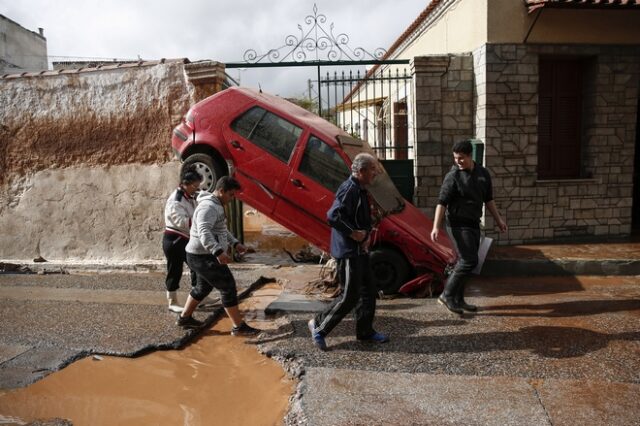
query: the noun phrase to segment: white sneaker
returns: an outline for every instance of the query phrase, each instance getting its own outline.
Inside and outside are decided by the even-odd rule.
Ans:
[[[173,292],[167,292],[168,308],[171,311],[177,313],[182,313],[183,311],[183,307],[179,304],[176,291],[171,291]]]

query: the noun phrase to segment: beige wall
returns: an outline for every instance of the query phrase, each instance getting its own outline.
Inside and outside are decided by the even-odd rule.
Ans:
[[[602,44],[640,44],[640,10],[605,10],[591,9],[587,10],[555,9],[544,8],[529,15],[523,1],[505,0],[488,0],[488,43],[524,43],[527,32],[534,24],[526,43],[560,43],[564,44],[575,43]],[[535,16],[540,14],[534,25]]]
[[[456,0],[443,2],[442,9],[436,8],[428,18],[433,20],[427,28],[416,34],[418,37],[406,48],[399,53],[396,57],[410,59],[419,56],[437,54],[460,53],[472,51],[479,46],[485,43],[487,36],[487,0]]]
[[[640,10],[596,10],[546,9],[529,14],[523,0],[445,0],[430,15],[426,20],[431,22],[424,28],[418,28],[406,46],[397,52],[393,57],[409,59],[419,56],[441,54],[452,54],[470,52],[487,43],[523,43],[528,31],[532,28],[526,43],[557,43],[568,44],[577,43],[600,44],[640,44]],[[542,13],[533,26],[535,18],[538,13]]]

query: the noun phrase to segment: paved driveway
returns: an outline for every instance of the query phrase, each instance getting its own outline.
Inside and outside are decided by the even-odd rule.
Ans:
[[[461,317],[451,314],[433,300],[401,299],[379,301],[375,328],[391,335],[391,342],[382,346],[355,342],[353,318],[343,321],[326,340],[332,350],[323,354],[312,345],[306,325],[311,314],[291,313],[289,328],[280,330],[286,337],[263,345],[262,350],[285,361],[293,371],[304,372],[296,401],[288,422],[302,421],[311,425],[372,424],[397,425],[416,424],[547,425],[604,424],[640,424],[640,277],[522,277],[516,278],[476,279],[469,288],[470,301],[482,307],[477,314]]]

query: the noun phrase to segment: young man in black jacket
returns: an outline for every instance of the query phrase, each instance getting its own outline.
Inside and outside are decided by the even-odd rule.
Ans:
[[[371,215],[366,186],[370,184],[378,173],[378,163],[375,157],[366,153],[360,153],[354,159],[351,167],[352,175],[338,188],[333,205],[326,214],[331,228],[331,255],[337,259],[339,281],[343,291],[326,309],[310,320],[308,324],[314,344],[321,350],[327,350],[325,338],[338,323],[355,307],[356,311],[356,336],[358,340],[379,343],[384,343],[389,340],[387,336],[374,330],[372,326],[375,314],[376,292],[370,274],[368,251],[371,228]]]
[[[446,210],[447,230],[455,246],[458,256],[458,260],[451,275],[448,279],[443,292],[437,301],[456,314],[462,314],[464,310],[473,312],[477,310],[475,306],[467,304],[464,299],[464,292],[465,284],[471,272],[478,263],[478,253],[480,241],[480,222],[483,204],[485,205],[494,218],[501,233],[507,230],[507,225],[500,215],[495,205],[490,174],[484,167],[475,163],[471,158],[472,146],[469,141],[462,141],[455,144],[452,149],[453,153],[454,165],[445,178],[441,187],[438,204],[436,208],[431,237],[432,241],[436,242],[438,238],[440,229]]]

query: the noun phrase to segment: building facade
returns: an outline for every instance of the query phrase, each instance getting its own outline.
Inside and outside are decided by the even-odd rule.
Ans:
[[[486,217],[485,232],[502,242],[512,244],[582,239],[627,237],[640,226],[638,214],[640,178],[638,116],[640,72],[640,1],[630,0],[583,1],[525,0],[432,0],[425,10],[388,51],[387,59],[410,58],[415,100],[409,110],[415,142],[414,164],[416,179],[415,203],[433,215],[441,180],[452,164],[450,148],[455,141],[470,138],[484,143],[484,154],[480,159],[492,174],[496,201],[511,227],[506,235],[496,235],[491,217]]]
[[[36,72],[48,69],[47,48],[46,40],[43,29],[39,27],[39,32],[34,32],[27,29],[3,15],[0,15],[0,75],[23,72]]]

